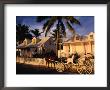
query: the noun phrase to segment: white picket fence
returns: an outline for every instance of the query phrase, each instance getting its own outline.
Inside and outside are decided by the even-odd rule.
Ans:
[[[29,64],[36,65],[44,65],[45,67],[46,63],[45,58],[29,58],[17,57],[16,60],[16,62],[21,63]]]

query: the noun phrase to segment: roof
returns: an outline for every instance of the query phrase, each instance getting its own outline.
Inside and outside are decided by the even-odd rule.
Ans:
[[[21,43],[21,44],[16,47],[16,48],[20,49],[21,48],[25,48],[25,44],[23,43]]]
[[[87,35],[93,35],[94,33],[95,32],[91,32]]]
[[[26,47],[26,42],[27,42],[28,45],[31,42],[31,39],[26,39],[23,41],[24,42],[18,45],[17,46],[16,48],[21,49],[21,48],[25,48]],[[26,41],[26,42],[25,41]]]
[[[43,37],[40,42],[39,42],[34,46],[40,46],[50,39],[50,37]]]
[[[30,43],[25,47],[35,47],[36,44],[33,44],[32,42]],[[39,38],[36,38],[37,41],[35,42],[37,43],[41,41]]]
[[[31,43],[30,43],[25,47],[34,47],[35,44]]]

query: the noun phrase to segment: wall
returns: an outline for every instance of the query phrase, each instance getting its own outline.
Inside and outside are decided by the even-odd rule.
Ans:
[[[62,56],[66,56],[67,57],[69,56],[69,54],[75,53],[76,52],[80,54],[85,54],[86,51],[86,55],[87,53],[94,53],[94,42],[92,42],[92,48],[91,48],[91,43],[89,41],[84,43],[83,42],[69,43],[68,44],[65,44],[63,45],[63,50],[61,51],[62,52]],[[58,52],[60,56],[60,51]],[[69,49],[70,48],[70,50]],[[92,50],[91,49],[92,49]],[[70,52],[69,52],[70,51]]]

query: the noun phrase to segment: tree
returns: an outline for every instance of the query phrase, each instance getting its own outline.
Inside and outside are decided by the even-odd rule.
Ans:
[[[56,46],[57,48],[55,49],[59,50],[63,48],[62,44],[63,40],[63,37],[61,32],[60,34],[57,29],[54,29],[52,33],[51,34],[54,41],[55,43],[56,41]],[[58,46],[57,44],[58,41]],[[58,34],[56,33],[58,32]],[[58,39],[58,40],[57,41],[57,39]]]
[[[36,38],[40,36],[41,33],[39,33],[39,29],[37,29],[29,31],[34,34]]]
[[[22,43],[25,38],[30,39],[32,39],[32,36],[29,32],[29,27],[26,25],[17,24],[16,27],[16,41],[20,43],[18,44]]]
[[[65,29],[66,25],[69,31],[70,30],[74,35],[75,31],[72,25],[73,24],[77,24],[82,25],[80,23],[75,17],[71,16],[38,16],[36,20],[38,21],[36,22],[41,22],[47,19],[48,20],[44,23],[43,28],[43,32],[45,32],[45,36],[47,36],[47,34],[53,26],[56,22],[57,23],[56,28],[56,46],[58,43],[58,37],[59,39],[58,35],[59,33],[63,35],[62,36],[66,37],[66,27]],[[58,50],[56,53],[57,57],[58,55]]]

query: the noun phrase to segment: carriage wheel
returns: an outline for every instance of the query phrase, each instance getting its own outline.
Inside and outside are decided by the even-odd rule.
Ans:
[[[72,62],[69,62],[68,65],[69,68],[72,68]]]
[[[69,71],[73,71],[72,66],[73,66],[72,62],[69,62],[67,66],[69,67],[67,67]]]
[[[56,66],[56,70],[59,72],[63,72],[64,70],[64,64],[62,63],[57,63]]]
[[[89,74],[91,74],[93,69],[91,68],[93,67],[87,67],[86,69],[86,73]]]
[[[84,73],[83,72],[83,68],[80,66],[77,67],[77,72],[80,74]]]
[[[88,62],[87,60],[85,64],[86,68],[86,72],[87,74],[91,74],[93,70],[94,64],[94,63],[89,60]]]
[[[68,64],[63,65],[65,66],[65,70],[68,70]]]

